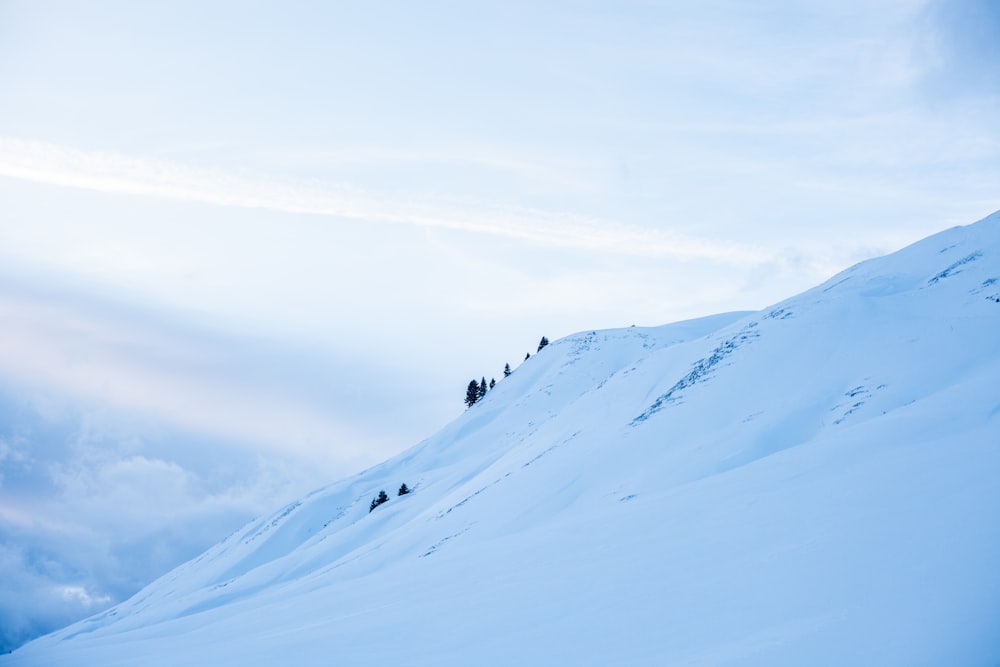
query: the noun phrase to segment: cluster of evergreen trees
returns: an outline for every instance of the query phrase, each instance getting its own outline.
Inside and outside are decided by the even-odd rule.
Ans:
[[[470,407],[483,398],[490,389],[494,388],[496,383],[495,379],[491,379],[490,384],[487,384],[484,376],[481,381],[471,380],[468,386],[465,401],[466,405]]]
[[[496,384],[496,380],[492,377],[489,383],[486,382],[485,375],[478,381],[474,379],[470,381],[468,385],[465,400],[466,407],[471,407],[480,400],[485,397],[486,393],[494,388]],[[536,353],[540,351],[550,343],[546,336],[542,336],[537,349]],[[504,377],[511,375],[512,371],[509,363],[506,363],[504,369]],[[530,353],[526,353],[525,360],[530,359]]]
[[[371,502],[369,512],[372,512],[376,507],[389,501],[389,497],[384,490],[380,490],[378,494]],[[399,489],[397,495],[400,496],[409,494],[411,491],[404,482]]]

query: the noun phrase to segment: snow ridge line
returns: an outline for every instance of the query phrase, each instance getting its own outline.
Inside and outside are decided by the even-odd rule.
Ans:
[[[964,265],[972,262],[982,257],[982,251],[976,251],[957,261],[935,276],[928,281],[928,285],[933,285],[941,280],[959,272],[955,270]]]
[[[754,321],[749,323],[733,336],[722,343],[714,349],[710,355],[697,361],[691,371],[677,382],[665,393],[659,397],[641,414],[632,420],[629,425],[634,427],[645,421],[668,405],[678,402],[681,398],[680,392],[700,382],[705,381],[721,362],[744,344],[760,336],[755,330],[759,323]],[[782,310],[781,315],[787,316]]]

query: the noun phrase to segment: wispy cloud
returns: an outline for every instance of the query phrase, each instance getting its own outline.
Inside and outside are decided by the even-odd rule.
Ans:
[[[0,378],[30,394],[40,390],[70,397],[74,402],[130,412],[150,422],[164,424],[224,441],[244,443],[254,449],[322,459],[340,468],[371,462],[380,446],[366,429],[363,416],[349,414],[358,396],[376,391],[345,379],[347,362],[314,358],[278,348],[275,344],[160,320],[146,311],[75,296],[37,293],[0,281],[0,318],[6,323],[0,332]],[[0,443],[0,462],[17,452]]]
[[[398,201],[346,186],[330,187],[289,183],[167,161],[147,159],[10,138],[0,138],[0,175],[61,186],[123,194],[160,197],[221,205],[437,228],[499,236],[552,246],[685,260],[708,260],[743,266],[769,261],[774,257],[768,249],[748,244],[703,239],[683,234],[572,213],[503,206],[487,202],[459,200]]]

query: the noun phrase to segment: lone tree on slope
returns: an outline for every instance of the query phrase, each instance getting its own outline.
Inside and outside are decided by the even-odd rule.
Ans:
[[[478,399],[484,398],[489,388],[484,376],[482,378],[479,385]]]
[[[384,490],[380,490],[377,496],[372,501],[370,507],[370,512],[374,510],[378,506],[390,500]]]
[[[407,486],[405,482],[404,482],[400,487],[398,491],[398,496],[400,496],[405,495],[410,493],[410,489]]]
[[[491,390],[495,387],[496,383],[496,382],[495,378],[491,378],[491,380],[489,384],[489,389]]]
[[[465,400],[465,404],[470,407],[478,401],[480,396],[479,382],[474,379],[469,383]]]
[[[543,336],[540,341],[538,347],[537,351],[539,352],[545,347],[549,344],[549,339],[548,341],[547,337]]]
[[[511,368],[509,363],[506,363],[504,369],[504,377],[508,377],[512,372]]]

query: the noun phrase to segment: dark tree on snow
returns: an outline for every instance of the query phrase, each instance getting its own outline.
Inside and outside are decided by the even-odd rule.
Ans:
[[[370,507],[370,512],[374,510],[378,506],[390,500],[384,490],[380,490],[377,496],[372,501]]]
[[[537,351],[540,351],[549,344],[549,339],[548,341],[547,337],[543,336],[540,341]]]
[[[512,372],[509,363],[506,363],[504,369],[504,377],[508,377]]]
[[[398,491],[398,496],[400,496],[405,495],[410,493],[410,490],[404,482],[400,487]]]
[[[482,378],[479,387],[478,395],[478,399],[482,399],[486,394],[489,387],[488,386],[484,376]]]
[[[491,380],[489,384],[489,389],[491,390],[495,387],[496,383],[495,378],[491,378]]]
[[[524,360],[527,361],[530,357],[530,352],[528,354],[527,352]]]
[[[480,396],[480,390],[479,383],[474,379],[469,383],[465,400],[465,404],[470,407],[478,401]]]

